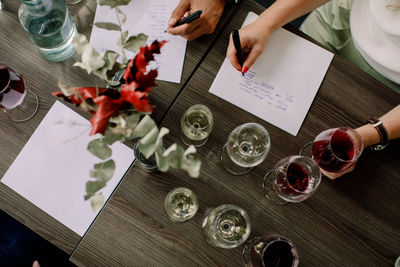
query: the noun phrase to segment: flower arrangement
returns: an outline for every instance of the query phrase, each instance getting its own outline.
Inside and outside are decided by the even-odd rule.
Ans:
[[[99,192],[113,176],[116,164],[111,158],[112,152],[110,145],[117,141],[137,140],[140,152],[147,158],[154,155],[159,171],[166,171],[171,167],[185,169],[191,177],[199,177],[201,161],[193,156],[196,151],[195,146],[190,146],[187,150],[175,143],[165,150],[163,143],[163,137],[170,131],[163,127],[159,129],[156,123],[150,116],[155,107],[148,98],[150,90],[156,85],[155,80],[158,73],[156,69],[148,70],[149,62],[154,61],[154,54],[159,54],[166,41],[153,41],[150,45],[146,45],[147,36],[143,34],[128,37],[128,31],[122,31],[122,26],[125,22],[126,17],[119,7],[129,4],[130,0],[97,0],[97,4],[108,6],[115,10],[120,25],[103,21],[94,25],[105,30],[120,31],[120,38],[117,44],[121,51],[121,64],[117,60],[120,56],[116,51],[106,51],[102,55],[92,47],[84,35],[78,34],[74,39],[73,43],[81,57],[81,62],[77,62],[73,65],[85,69],[88,74],[93,74],[105,81],[106,87],[70,87],[61,83],[59,85],[61,91],[52,93],[58,97],[62,97],[65,101],[76,104],[83,110],[93,114],[90,120],[92,127],[90,135],[98,134],[99,138],[92,140],[88,145],[88,151],[103,161],[94,165],[89,175],[94,179],[87,182],[85,200],[90,200],[92,208],[95,212],[100,209],[104,203],[104,196]],[[129,61],[126,56],[126,50],[137,52],[136,56]]]

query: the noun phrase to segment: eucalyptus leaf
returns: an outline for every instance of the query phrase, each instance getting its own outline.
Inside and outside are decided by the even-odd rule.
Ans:
[[[84,69],[88,72],[88,74],[92,73],[92,72],[101,68],[105,65],[105,62],[102,55],[97,52],[90,44],[87,39],[85,35],[79,34],[73,39],[73,44],[77,50],[78,53],[81,54],[81,62],[78,62],[74,63],[74,66],[78,66]]]
[[[101,209],[104,204],[105,200],[104,196],[101,194],[97,194],[99,195],[95,195],[90,198],[92,210],[95,212],[97,212]]]
[[[127,5],[129,4],[131,0],[97,0],[97,3],[102,6],[109,6],[113,8],[119,6],[123,5]]]
[[[157,128],[157,126],[155,122],[149,115],[145,115],[140,121],[134,130],[132,134],[131,138],[140,138],[144,136],[154,128]]]
[[[86,184],[86,190],[87,196],[93,196],[96,192],[105,187],[106,183],[105,181],[88,181]]]
[[[103,160],[105,160],[110,157],[111,157],[112,153],[112,150],[104,140],[103,138],[98,138],[100,139],[95,139],[89,142],[87,149],[94,155]]]
[[[165,135],[169,133],[168,129],[164,127],[160,129],[160,131],[155,127],[143,137],[140,139],[139,144],[139,149],[140,151],[147,159],[151,157],[155,152],[158,148],[162,148],[163,144],[162,140]]]
[[[130,51],[135,52],[137,52],[140,48],[146,44],[148,37],[148,36],[142,33],[139,34],[134,36],[130,36],[126,42],[125,43],[124,48],[125,48]]]
[[[117,141],[119,141],[124,142],[125,140],[124,136],[120,134],[115,133],[114,131],[114,127],[109,126],[108,125],[104,134],[104,141],[108,144],[110,145]]]
[[[97,179],[99,181],[103,181],[105,182],[111,179],[114,174],[115,170],[115,164],[114,160],[111,159],[105,162],[95,164],[93,168],[90,172],[90,176]]]
[[[111,79],[111,78],[115,73],[109,72],[113,70],[114,70],[114,66],[117,62],[116,61],[119,56],[116,52],[107,50],[109,51],[106,51],[103,57],[104,63],[104,65],[100,68],[92,72],[94,73],[94,74],[102,79],[107,81],[107,80]]]
[[[106,22],[98,22],[94,24],[96,27],[107,30],[114,31],[119,31],[121,30],[120,26],[114,23]]]

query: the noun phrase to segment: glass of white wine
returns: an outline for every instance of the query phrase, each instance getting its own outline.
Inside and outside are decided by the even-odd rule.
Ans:
[[[239,246],[244,243],[250,234],[251,228],[250,220],[246,212],[240,207],[230,204],[224,204],[212,210],[204,220],[202,227],[207,242],[214,246],[222,248],[233,248]]]
[[[271,143],[268,131],[261,125],[257,123],[246,123],[235,128],[230,134],[225,145],[224,145],[221,156],[221,160],[226,170],[235,175],[241,175],[249,172],[254,167],[258,165],[264,161],[270,149]]]
[[[199,147],[205,144],[213,128],[214,122],[212,114],[209,108],[201,104],[197,104],[190,107],[184,114],[181,119],[181,139],[184,144],[188,145],[194,145],[195,147]]]
[[[197,197],[193,191],[187,188],[182,187],[178,187],[170,191],[167,195],[164,202],[164,207],[166,211],[168,216],[172,221],[177,222],[183,222],[188,220],[192,218],[196,213],[198,209],[198,201]]]

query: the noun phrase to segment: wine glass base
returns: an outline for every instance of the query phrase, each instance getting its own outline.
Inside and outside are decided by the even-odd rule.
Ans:
[[[275,203],[275,204],[282,205],[288,204],[289,202],[283,199],[276,193],[274,188],[273,185],[273,180],[271,176],[268,175],[272,172],[272,170],[268,172],[264,178],[262,187],[263,189],[263,193],[266,197],[269,200]]]
[[[37,113],[39,105],[39,100],[37,95],[32,91],[28,89],[27,88],[26,93],[22,103],[16,107],[12,109],[4,109],[3,111],[6,116],[11,120],[15,122],[24,122],[29,120],[30,119]]]
[[[221,161],[226,171],[234,175],[242,175],[246,174],[252,170],[254,168],[252,167],[243,167],[238,165],[231,160],[227,152],[226,145],[227,144],[225,144],[222,150],[221,157]]]
[[[208,138],[208,137],[205,138],[201,140],[194,140],[190,139],[185,135],[181,131],[180,137],[181,141],[186,145],[188,146],[192,145],[196,147],[197,148],[202,146],[207,142]]]

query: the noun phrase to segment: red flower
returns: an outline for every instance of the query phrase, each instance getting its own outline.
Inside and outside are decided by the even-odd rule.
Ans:
[[[97,107],[96,111],[90,121],[92,125],[92,130],[90,134],[91,136],[97,133],[104,134],[110,118],[117,115],[120,108],[124,102],[124,100],[120,98],[121,99],[112,99],[106,95],[102,95],[94,99],[95,104],[96,103]]]
[[[138,112],[152,112],[155,107],[155,106],[150,104],[148,98],[148,92],[146,91],[141,91],[137,90],[139,85],[138,83],[134,82],[131,83],[126,85],[122,86],[121,92],[121,96],[124,100],[128,102],[134,106]]]

